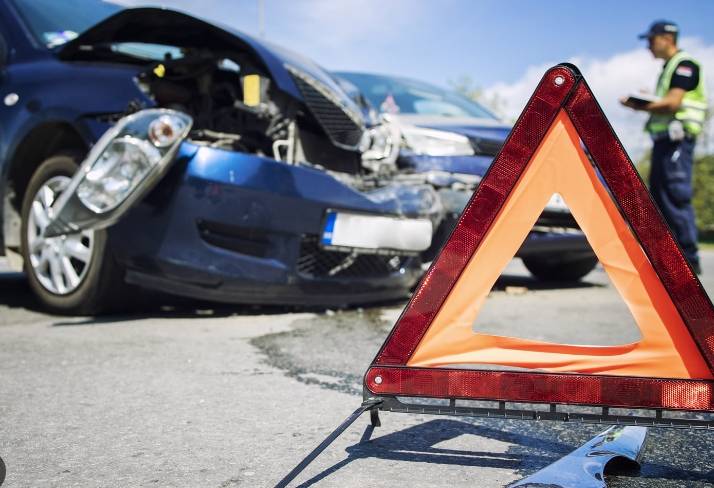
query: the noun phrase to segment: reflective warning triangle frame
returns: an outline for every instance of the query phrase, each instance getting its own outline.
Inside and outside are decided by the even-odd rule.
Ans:
[[[714,381],[707,379],[667,378],[531,371],[510,371],[448,367],[412,367],[408,362],[515,186],[558,115],[564,112],[570,120],[617,206],[670,297],[710,371],[714,374],[714,306],[686,259],[623,147],[577,67],[561,63],[547,71],[516,123],[508,139],[470,200],[449,239],[427,272],[364,376],[364,401],[377,401],[381,410],[564,420],[714,427],[714,420],[697,421],[690,418],[665,418],[662,410],[714,413]],[[574,413],[558,409],[558,405],[600,406],[598,413]],[[612,413],[612,408],[650,409],[654,414],[620,416]],[[408,397],[442,399],[438,404],[410,403]],[[466,405],[473,400],[499,402],[496,407]]]
[[[287,487],[307,466],[364,413],[370,412],[372,427],[380,426],[379,411],[502,418],[550,420],[629,425],[714,429],[714,380],[531,371],[518,371],[408,366],[409,361],[474,254],[478,249],[547,134],[564,112],[580,138],[620,213],[649,262],[696,345],[691,351],[698,352],[714,379],[714,306],[688,263],[624,149],[578,69],[570,64],[560,64],[547,71],[515,125],[509,137],[467,205],[449,239],[427,272],[364,376],[363,384],[364,402],[277,484],[276,488]]]

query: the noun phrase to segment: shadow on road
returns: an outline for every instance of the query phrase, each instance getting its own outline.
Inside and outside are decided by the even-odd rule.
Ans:
[[[395,461],[504,469],[518,472],[521,477],[527,476],[575,450],[580,445],[570,444],[542,435],[536,430],[523,429],[515,432],[498,428],[498,423],[493,428],[451,419],[436,419],[373,439],[374,427],[367,426],[359,442],[347,448],[347,457],[320,472],[298,486],[304,488],[316,484],[356,460],[372,458]],[[714,471],[705,472],[657,463],[648,463],[648,454],[644,454],[641,469],[630,463],[625,464],[611,463],[606,467],[608,486],[618,487],[631,486],[658,486],[661,481],[695,482],[710,483],[714,480]],[[512,445],[506,452],[494,452],[445,448],[438,445],[468,434],[478,437],[500,441]]]
[[[310,312],[321,313],[327,311],[328,307],[280,306],[273,305],[267,306],[232,304],[220,304],[166,295],[155,292],[142,290],[133,297],[127,297],[126,308],[121,311],[100,316],[83,318],[55,316],[60,319],[53,325],[60,326],[87,325],[105,325],[151,318],[209,318],[252,315],[272,315],[299,312]],[[23,273],[0,272],[0,307],[23,309],[53,317],[53,314],[47,312],[33,294]],[[526,288],[530,290],[549,290],[600,287],[605,286],[591,282],[543,282],[527,276],[511,274],[503,274],[494,285],[494,290],[505,290],[510,287]],[[350,310],[360,308],[387,307],[400,307],[407,303],[403,300],[392,301],[351,306],[337,307],[342,310]]]
[[[69,317],[65,320],[58,320],[53,325],[58,327],[69,326],[104,325],[111,325],[154,318],[173,319],[190,319],[221,318],[235,316],[268,315],[276,315],[294,312],[305,311],[294,308],[273,306],[226,305],[211,303],[197,302],[187,299],[182,300],[174,297],[157,295],[155,300],[150,303],[142,304],[133,304],[123,311],[97,316],[83,317]],[[179,299],[182,303],[176,303]]]
[[[36,312],[43,312],[41,305],[37,300],[30,289],[25,277],[23,273],[8,272],[4,273],[0,272],[0,305],[12,308],[24,308]]]
[[[677,486],[691,486],[691,482],[704,483],[704,486],[711,486],[714,482],[714,470],[707,473],[689,469],[683,469],[660,464],[648,464],[645,459],[640,470],[634,470],[619,472],[617,474],[617,478],[612,479],[606,475],[608,482],[608,487],[616,488],[635,487],[639,486],[646,487],[659,486],[659,483],[663,480],[673,481],[677,482]]]
[[[339,310],[346,311],[381,307],[400,306],[404,304],[403,300],[384,302],[362,305],[335,307],[263,305],[228,304],[200,301],[186,298],[164,295],[157,292],[145,291],[140,300],[130,305],[127,310],[122,312],[91,317],[87,317],[82,320],[71,318],[54,322],[53,326],[102,325],[108,325],[152,318],[190,319],[213,318],[221,318],[235,316],[275,315],[294,313],[313,313],[322,314],[329,311]]]
[[[516,454],[469,450],[463,450],[438,447],[438,444],[469,434],[479,437],[492,439],[511,444],[517,444],[527,447],[536,447],[540,450],[547,450],[559,456],[569,453],[575,447],[554,441],[529,436],[450,419],[439,419],[430,421],[373,439],[370,439],[374,429],[371,425],[367,427],[359,443],[347,448],[348,457],[331,466],[298,486],[309,487],[321,481],[350,463],[359,459],[376,458],[384,460],[440,464],[517,470],[523,461],[523,456]],[[545,465],[552,461],[549,456],[539,464]]]
[[[144,290],[138,290],[135,296],[127,297],[125,308],[119,312],[109,313],[104,315],[83,317],[58,315],[47,311],[37,299],[30,288],[23,273],[0,272],[0,308],[22,309],[58,319],[53,326],[96,325],[105,325],[151,318],[205,318],[226,317],[236,315],[264,315],[281,314],[299,311],[313,311],[324,312],[325,309],[305,308],[278,306],[265,306],[218,304],[171,296]]]
[[[493,287],[493,290],[503,291],[508,287],[522,287],[531,290],[545,290],[574,289],[601,288],[606,287],[606,285],[587,280],[583,281],[544,281],[528,276],[512,274],[502,274],[497,280]]]

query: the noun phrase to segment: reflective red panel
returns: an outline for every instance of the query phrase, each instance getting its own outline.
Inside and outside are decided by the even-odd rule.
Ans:
[[[383,367],[371,367],[365,378],[366,387],[375,395],[410,396],[496,400],[516,402],[557,403],[588,405],[603,405],[628,408],[660,408],[699,411],[714,411],[714,382],[697,380],[659,379],[571,374],[534,373],[468,370],[462,369]]]
[[[641,179],[585,82],[581,81],[566,105],[565,109],[596,164],[623,213],[680,313],[691,334],[711,368],[714,364],[714,309],[706,292],[692,271]]]
[[[431,323],[466,264],[476,249],[543,138],[561,107],[562,103],[575,84],[575,78],[571,70],[557,66],[546,73],[514,127],[502,150],[467,205],[451,236],[433,265],[425,275],[394,329],[375,359],[375,364],[401,365],[406,363]]]
[[[588,87],[573,67],[557,66],[546,73],[516,124],[503,148],[466,207],[452,235],[427,273],[375,359],[365,378],[366,387],[376,395],[389,395],[502,400],[524,402],[537,402],[714,411],[714,383],[710,381],[568,374],[505,372],[434,368],[404,368],[471,257],[476,250],[560,110],[565,109],[624,215],[681,315],[710,368],[714,373],[714,306],[689,266],[626,153]]]

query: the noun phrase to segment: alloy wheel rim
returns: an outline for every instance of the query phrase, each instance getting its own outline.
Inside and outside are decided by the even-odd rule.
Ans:
[[[57,295],[67,295],[76,290],[82,283],[90,267],[93,252],[94,240],[94,231],[84,231],[80,233],[67,234],[48,238],[43,236],[44,230],[51,220],[51,208],[56,199],[67,186],[71,180],[68,176],[55,176],[46,181],[34,196],[28,218],[27,233],[28,254],[32,271],[39,282],[47,291]]]

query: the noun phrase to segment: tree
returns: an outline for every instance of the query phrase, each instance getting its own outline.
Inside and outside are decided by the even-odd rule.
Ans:
[[[694,168],[694,194],[693,205],[695,210],[697,221],[697,226],[700,230],[703,236],[711,236],[714,232],[714,155],[710,154],[696,160]]]
[[[714,237],[714,153],[695,159],[693,175],[693,186],[694,194],[692,202],[695,211],[698,228],[702,237],[709,239]],[[651,152],[648,151],[635,165],[643,180],[648,184],[651,165]]]
[[[505,117],[505,102],[498,94],[486,95],[481,87],[477,85],[473,79],[468,75],[462,75],[457,79],[448,81],[449,86],[458,93],[468,98],[477,102],[501,117]]]

